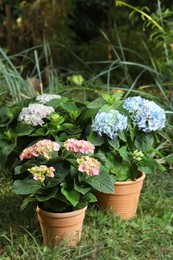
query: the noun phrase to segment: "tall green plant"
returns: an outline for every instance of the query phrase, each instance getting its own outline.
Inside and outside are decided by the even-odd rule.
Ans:
[[[14,102],[18,102],[24,98],[31,97],[35,96],[34,95],[34,91],[29,85],[27,81],[23,79],[21,75],[13,64],[9,57],[8,57],[5,52],[1,47],[0,50],[0,54],[1,58],[0,63],[0,76],[1,88],[1,92],[9,96],[7,97]]]

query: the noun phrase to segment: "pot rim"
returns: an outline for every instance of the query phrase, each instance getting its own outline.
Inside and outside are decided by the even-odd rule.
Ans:
[[[140,182],[145,179],[146,175],[143,171],[142,174],[139,178],[138,178],[135,180],[121,181],[116,181],[114,185],[129,185]]]
[[[72,216],[73,214],[73,216],[81,214],[86,211],[86,210],[88,206],[85,207],[81,209],[73,210],[75,211],[65,212],[52,212],[46,211],[42,209],[37,205],[36,210],[37,213],[41,213],[45,215],[50,215],[50,213],[53,218],[53,216],[57,217],[58,216],[59,218],[63,217],[67,217],[67,218]]]

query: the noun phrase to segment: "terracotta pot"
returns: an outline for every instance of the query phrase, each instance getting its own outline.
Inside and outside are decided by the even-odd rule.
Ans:
[[[127,181],[121,182],[117,181],[114,185],[114,194],[110,194],[98,193],[96,195],[98,201],[98,205],[103,209],[110,210],[114,215],[118,215],[122,220],[125,220],[130,219],[134,217],[136,213],[139,200],[140,194],[142,188],[145,175],[146,174],[142,173],[141,177],[134,181]]]
[[[82,230],[84,217],[85,217],[85,214],[87,207],[83,208],[84,209],[76,210],[71,212],[63,213],[54,213],[45,211],[37,207],[36,211],[40,225],[43,237],[43,241],[45,245],[54,247],[59,244],[62,240],[68,245],[70,246],[74,246],[80,241],[81,237]]]

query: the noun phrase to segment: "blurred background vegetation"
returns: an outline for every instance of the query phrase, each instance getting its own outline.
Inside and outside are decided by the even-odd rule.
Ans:
[[[1,59],[0,66],[0,83],[1,105],[10,101],[16,102],[23,98],[37,94],[43,91],[62,93],[66,95],[77,93],[86,99],[90,99],[102,91],[116,91],[120,89],[128,92],[144,91],[146,95],[151,94],[152,99],[158,97],[168,110],[172,110],[173,96],[172,92],[173,80],[173,36],[172,27],[173,3],[168,0],[163,1],[157,0],[152,1],[138,0],[121,1],[107,0],[32,0],[28,1],[20,0],[0,0],[0,55]]]

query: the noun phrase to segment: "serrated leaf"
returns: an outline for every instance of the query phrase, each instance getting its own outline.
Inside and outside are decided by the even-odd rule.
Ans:
[[[112,107],[110,105],[106,104],[104,105],[100,108],[101,113],[102,112],[108,112]]]
[[[23,210],[24,212],[28,217],[29,213],[32,214],[32,209],[34,208],[35,211],[35,208],[38,203],[36,197],[28,197],[24,199],[22,204],[20,208],[22,212]]]
[[[120,156],[124,159],[122,160],[129,161],[129,158],[126,146],[122,146],[118,151],[120,155]]]
[[[17,194],[20,195],[25,195],[34,194],[41,188],[41,184],[34,180],[16,180],[13,184],[12,191]]]
[[[68,129],[76,128],[76,126],[70,123],[64,123],[64,124],[60,126],[60,131],[62,131]]]
[[[78,109],[76,105],[74,103],[70,102],[67,101],[66,103],[62,103],[61,106],[65,111],[69,112],[74,111]]]
[[[14,150],[15,146],[15,144],[10,144],[4,141],[0,141],[0,153],[6,156],[7,156]]]
[[[144,152],[144,153],[148,151],[152,146],[154,142],[154,139],[152,135],[150,134],[140,133],[142,134],[138,134],[135,139],[134,144],[135,142],[135,147],[140,151]]]
[[[90,193],[86,194],[87,195],[83,198],[85,198],[85,201],[92,203],[97,201],[97,199],[95,195],[91,193]]]
[[[106,174],[102,173],[97,176],[90,177],[86,179],[86,182],[92,186],[96,191],[99,191],[105,193],[110,193],[114,192],[114,184],[109,174]]]
[[[153,158],[148,156],[144,158],[140,161],[139,162],[140,166],[147,167],[149,167],[153,172],[156,168],[157,169],[163,172],[164,171],[167,169]]]
[[[118,136],[122,141],[126,142],[127,141],[126,132],[125,131],[121,131],[118,135]]]
[[[100,108],[105,104],[106,104],[105,100],[102,99],[102,98],[98,98],[88,104],[87,107],[90,108],[95,108],[99,109]]]
[[[97,114],[98,110],[97,108],[92,108],[94,109],[88,109],[85,111],[83,111],[79,118],[82,122],[83,121],[87,119],[89,119],[90,120],[93,116]]]
[[[119,149],[119,141],[116,137],[116,139],[113,139],[107,138],[107,140],[109,144],[112,148]]]
[[[71,190],[67,190],[63,187],[62,186],[61,191],[62,193],[71,204],[75,207],[79,202],[80,197],[80,193],[77,191],[73,189]]]
[[[80,193],[84,195],[88,192],[90,191],[91,187],[85,187],[79,186],[75,181],[74,185],[74,189]]]
[[[96,146],[100,146],[105,142],[105,138],[102,136],[98,136],[97,133],[93,132],[88,136],[87,140],[92,143],[92,144]]]
[[[16,132],[18,136],[26,136],[31,134],[35,129],[30,125],[22,123],[19,123],[16,129]]]
[[[46,191],[48,193],[45,195],[37,195],[36,197],[39,202],[47,201],[55,196],[58,190],[58,189],[59,188],[55,187],[53,188],[52,188]]]
[[[13,116],[12,111],[10,108],[6,107],[2,107],[1,109],[0,107],[0,127],[3,127],[8,125],[11,121]]]

